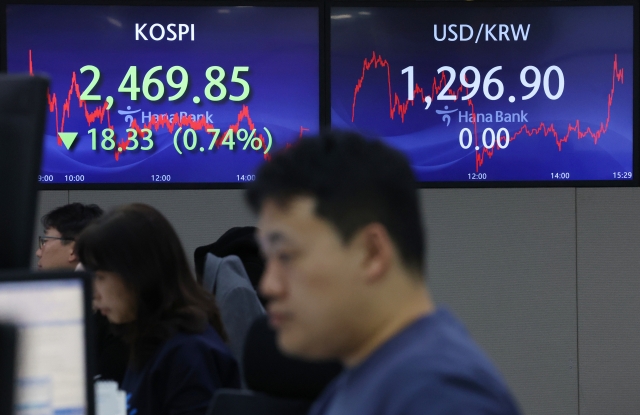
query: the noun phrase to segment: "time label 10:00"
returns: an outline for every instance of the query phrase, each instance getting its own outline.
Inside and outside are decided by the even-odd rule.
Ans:
[[[155,66],[148,70],[143,78],[141,88],[138,84],[138,70],[136,66],[130,66],[118,88],[118,92],[129,94],[132,101],[138,101],[140,92],[149,101],[160,101],[165,95],[165,85],[159,76],[164,67]],[[230,81],[242,86],[242,93],[238,95],[229,95],[227,89],[223,82],[226,76],[225,70],[219,66],[210,66],[204,74],[209,82],[204,89],[204,94],[207,99],[213,102],[221,101],[228,97],[230,101],[239,102],[244,101],[249,96],[251,88],[248,82],[240,76],[244,73],[249,72],[249,66],[234,66]],[[167,70],[165,78],[169,87],[178,90],[175,94],[167,97],[168,101],[174,101],[183,97],[188,88],[189,82],[188,72],[182,66],[172,66]],[[101,95],[91,93],[100,81],[101,74],[99,69],[92,65],[87,65],[80,68],[80,73],[91,72],[93,75],[93,79],[81,94],[80,99],[86,101],[102,101]],[[155,87],[155,93],[152,92],[152,87]]]
[[[65,174],[64,177],[65,182],[84,182],[85,180],[85,175],[83,174]],[[38,181],[40,182],[49,183],[54,181],[54,176],[51,174],[45,174],[43,175],[39,175],[38,177]]]

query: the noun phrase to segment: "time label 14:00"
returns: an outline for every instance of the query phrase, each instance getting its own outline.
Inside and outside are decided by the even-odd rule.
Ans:
[[[148,101],[160,101],[165,95],[165,83],[160,79],[163,66],[154,66],[144,74],[140,88],[138,80],[138,70],[136,66],[131,66],[123,78],[117,91],[129,95],[132,101],[138,101],[140,92]],[[209,81],[203,91],[206,98],[213,102],[223,101],[227,97],[230,101],[241,102],[248,98],[251,89],[249,83],[241,77],[250,71],[248,66],[234,66],[230,82],[240,85],[243,92],[239,95],[229,95],[224,83],[226,76],[226,72],[221,66],[211,66],[205,72],[205,77]],[[167,101],[174,101],[183,97],[189,86],[189,74],[182,66],[172,66],[166,72],[165,79],[168,86],[176,90],[175,94],[167,97]],[[96,66],[87,65],[80,68],[80,73],[90,72],[93,76],[92,80],[87,87],[81,94],[80,99],[86,101],[101,101],[103,96],[91,93],[100,80],[101,72]],[[195,96],[193,101],[199,104],[199,97]]]

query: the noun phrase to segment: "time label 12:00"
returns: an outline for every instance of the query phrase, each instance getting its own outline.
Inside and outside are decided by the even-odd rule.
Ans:
[[[242,93],[238,95],[229,95],[224,83],[227,72],[220,66],[210,66],[205,73],[205,77],[209,81],[203,91],[206,98],[213,102],[223,101],[227,97],[230,101],[241,102],[248,98],[251,89],[249,83],[242,77],[243,73],[249,72],[249,66],[234,66],[230,81],[242,86]],[[138,70],[136,66],[131,66],[123,78],[117,92],[129,94],[131,101],[138,101],[140,92],[149,101],[160,101],[165,95],[165,85],[160,77],[163,66],[154,66],[144,74],[141,88],[138,82]],[[176,90],[175,94],[167,97],[168,101],[174,101],[183,97],[189,86],[189,74],[182,66],[172,66],[166,72],[165,79],[168,86]],[[93,79],[81,94],[80,99],[86,101],[102,101],[101,95],[92,94],[93,90],[100,81],[101,73],[97,66],[87,65],[80,68],[80,73],[91,72],[93,75]],[[201,99],[197,96],[193,98],[195,103],[199,103]]]

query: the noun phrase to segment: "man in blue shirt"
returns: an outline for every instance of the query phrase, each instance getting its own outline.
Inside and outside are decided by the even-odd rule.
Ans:
[[[346,369],[324,392],[311,409],[310,415],[483,414],[510,415],[520,413],[501,377],[458,320],[446,309],[436,307],[424,282],[424,240],[415,179],[405,156],[376,141],[368,141],[354,134],[328,134],[318,138],[304,140],[264,164],[247,194],[248,201],[259,217],[259,242],[268,262],[260,284],[261,292],[268,300],[269,323],[276,329],[278,345],[285,353],[309,359],[340,359]]]

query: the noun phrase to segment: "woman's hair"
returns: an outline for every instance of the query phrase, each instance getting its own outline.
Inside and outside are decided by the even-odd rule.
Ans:
[[[131,360],[138,367],[142,367],[161,343],[178,331],[197,333],[205,330],[207,323],[211,324],[225,340],[226,336],[214,297],[197,284],[188,265],[184,250],[174,229],[165,217],[154,208],[143,204],[131,204],[116,208],[86,228],[77,238],[76,249],[81,263],[89,270],[98,270],[116,273],[122,278],[126,287],[133,293],[137,303],[136,320],[129,325],[125,338],[131,345]]]

